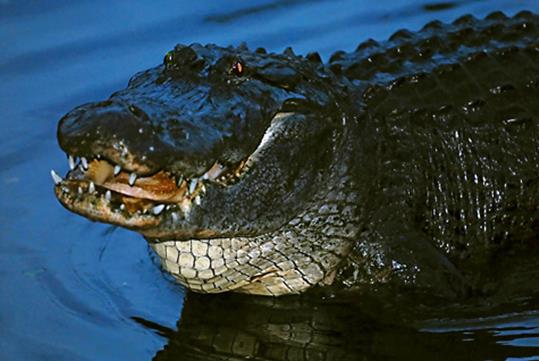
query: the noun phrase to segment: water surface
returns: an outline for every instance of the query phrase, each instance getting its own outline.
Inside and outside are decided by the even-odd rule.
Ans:
[[[395,307],[396,299],[382,305],[374,301],[349,302],[317,298],[265,299],[236,296],[201,297],[187,293],[161,273],[141,236],[128,231],[90,222],[63,209],[54,198],[49,172],[52,167],[64,173],[67,163],[55,140],[57,119],[77,104],[106,98],[110,93],[125,86],[130,75],[157,64],[176,43],[210,42],[222,45],[246,43],[279,52],[291,45],[298,54],[318,49],[325,60],[335,50],[353,50],[359,42],[368,38],[382,40],[401,27],[416,30],[433,18],[448,22],[468,12],[480,18],[497,9],[512,15],[524,8],[539,12],[539,2],[532,0],[454,1],[379,0],[375,2],[359,1],[302,1],[258,0],[239,2],[208,1],[82,1],[52,0],[45,2],[25,0],[0,0],[0,241],[0,360],[151,360],[232,360],[244,358],[278,360],[439,359],[539,359],[539,305],[527,296],[502,302],[503,308],[473,307],[468,316],[451,308],[432,314],[418,312],[418,308]],[[529,277],[536,276],[531,265]]]

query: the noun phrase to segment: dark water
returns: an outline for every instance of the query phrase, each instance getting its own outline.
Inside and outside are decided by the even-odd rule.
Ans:
[[[450,21],[467,12],[481,17],[496,9],[511,15],[524,8],[539,12],[539,0],[452,1],[278,1],[140,1],[135,4],[128,1],[0,0],[0,360],[152,360],[235,360],[239,359],[300,360],[423,359],[512,359],[539,360],[539,304],[524,293],[494,305],[449,305],[445,308],[422,306],[410,299],[387,298],[387,304],[365,296],[362,302],[313,298],[270,299],[234,296],[202,297],[190,294],[168,280],[154,263],[144,240],[137,234],[88,221],[65,211],[53,197],[49,169],[66,170],[65,155],[57,148],[55,134],[58,117],[77,104],[107,97],[111,92],[125,86],[130,75],[160,62],[165,52],[177,43],[212,42],[224,45],[246,41],[251,47],[262,46],[277,52],[290,45],[300,54],[316,49],[326,58],[337,49],[351,50],[365,38],[383,39],[399,28],[417,29],[430,20]],[[537,277],[536,265],[528,265],[522,277]]]

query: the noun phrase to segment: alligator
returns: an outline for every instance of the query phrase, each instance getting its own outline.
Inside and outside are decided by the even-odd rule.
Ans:
[[[359,289],[387,285],[445,296],[466,293],[497,271],[497,259],[535,247],[539,230],[539,16],[525,11],[510,17],[497,11],[479,20],[469,14],[447,24],[434,20],[416,32],[398,30],[385,42],[368,39],[351,52],[337,51],[324,63],[317,52],[297,56],[290,47],[279,54],[245,46],[179,45],[165,55],[162,64],[132,76],[126,88],[112,94],[108,100],[76,106],[59,121],[57,133],[60,146],[67,154],[70,168],[65,178],[52,171],[56,196],[64,207],[89,219],[121,226],[141,233],[159,257],[163,268],[188,289],[202,293],[236,292],[273,296],[301,293],[309,289]]]

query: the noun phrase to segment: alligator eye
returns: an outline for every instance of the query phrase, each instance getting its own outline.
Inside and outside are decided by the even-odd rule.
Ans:
[[[230,72],[238,76],[242,76],[244,73],[245,68],[242,62],[240,61],[235,61],[233,64],[231,69]]]
[[[173,63],[174,61],[174,52],[172,51],[168,51],[170,52],[167,52],[164,58],[163,63],[167,66]]]

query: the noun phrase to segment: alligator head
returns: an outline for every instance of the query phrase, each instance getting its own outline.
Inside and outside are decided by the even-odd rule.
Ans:
[[[301,58],[286,50],[283,54],[268,54],[262,48],[253,53],[243,46],[223,48],[219,46],[194,44],[190,46],[179,45],[166,54],[163,64],[135,75],[124,90],[114,93],[108,100],[79,106],[63,117],[58,125],[58,137],[61,148],[68,154],[71,170],[64,179],[54,173],[56,196],[65,207],[90,219],[122,226],[142,233],[161,257],[163,265],[181,283],[199,292],[220,292],[234,289],[242,292],[273,295],[301,292],[312,285],[330,281],[335,268],[349,248],[349,240],[326,227],[323,232],[315,226],[320,217],[332,217],[337,228],[342,211],[321,200],[343,196],[339,190],[345,182],[345,162],[334,162],[344,154],[343,117],[337,99],[346,99],[345,87],[321,63],[317,54]],[[325,240],[316,245],[312,240],[317,237]]]

